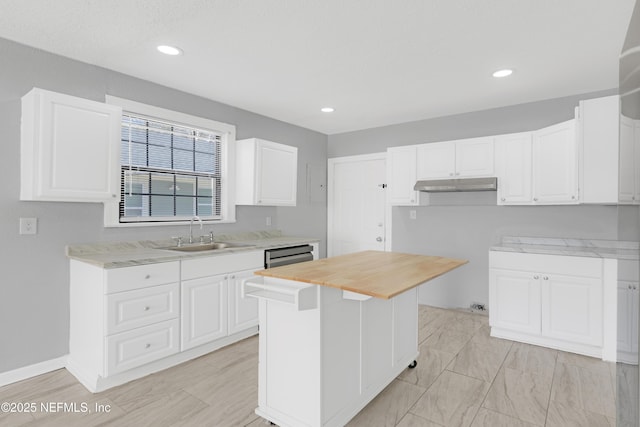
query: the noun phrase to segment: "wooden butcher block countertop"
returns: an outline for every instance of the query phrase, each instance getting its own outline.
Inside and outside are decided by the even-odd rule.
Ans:
[[[350,254],[268,269],[255,272],[256,275],[285,279],[337,288],[383,299],[388,299],[393,297],[456,268],[469,261],[442,257],[379,251],[365,251]]]

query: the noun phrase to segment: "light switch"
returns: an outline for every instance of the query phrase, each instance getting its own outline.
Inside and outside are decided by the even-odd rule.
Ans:
[[[19,231],[21,235],[32,235],[37,233],[37,218],[20,218],[19,227]]]
[[[410,210],[409,212],[410,216],[409,214],[410,219],[414,220],[418,217],[417,216],[416,210]]]
[[[271,216],[267,216],[265,222],[267,227],[270,227],[272,225],[272,221]]]

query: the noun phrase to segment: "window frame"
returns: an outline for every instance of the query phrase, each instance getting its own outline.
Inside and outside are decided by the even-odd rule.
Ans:
[[[115,105],[121,107],[124,114],[131,113],[185,126],[209,130],[222,134],[220,151],[221,155],[220,165],[221,169],[221,178],[220,219],[207,219],[202,221],[210,223],[236,223],[235,208],[235,149],[236,131],[235,126],[205,118],[149,105],[110,95],[106,95],[105,100],[107,104]],[[113,173],[117,173],[119,185],[118,190],[112,201],[105,202],[104,217],[105,227],[131,227],[174,225],[188,223],[190,219],[184,219],[165,221],[134,221],[120,222],[120,214],[119,205],[121,198],[122,179],[121,174],[121,162],[119,156],[116,168]],[[118,138],[118,153],[121,142],[119,133]]]

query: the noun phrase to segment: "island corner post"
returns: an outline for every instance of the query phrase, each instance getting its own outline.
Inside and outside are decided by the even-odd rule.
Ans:
[[[343,426],[373,399],[407,367],[415,367],[418,351],[418,286],[462,265],[468,261],[441,257],[390,252],[366,251],[254,272],[260,277],[243,282],[243,296],[259,298],[259,322],[258,415],[280,426]]]

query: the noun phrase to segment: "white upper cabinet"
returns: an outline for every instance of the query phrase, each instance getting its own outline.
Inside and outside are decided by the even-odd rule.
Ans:
[[[621,115],[620,126],[619,167],[619,202],[623,204],[640,204],[640,121],[636,121]]]
[[[21,147],[21,171],[20,200],[87,202],[102,202],[119,196],[119,157],[121,109],[115,106],[35,88],[22,97]]]
[[[494,161],[494,145],[492,137],[482,137],[456,142],[456,177],[475,177],[492,176],[495,174]]]
[[[494,176],[494,156],[493,137],[482,137],[455,141],[451,141],[425,144],[418,146],[417,179],[436,179]]]
[[[297,148],[290,146],[256,138],[236,141],[236,205],[283,206],[295,206],[297,191]]]
[[[618,145],[620,124],[619,107],[619,95],[611,96],[580,101],[577,111],[578,125],[578,141],[580,145],[580,173],[581,203],[617,204],[618,200],[618,164],[619,154]]]
[[[393,147],[387,149],[387,159],[386,163],[387,171],[387,203],[393,205],[418,205],[418,192],[414,188],[416,181],[416,146],[403,146],[401,147]]]
[[[417,179],[433,179],[455,177],[455,142],[443,142],[424,144],[417,147]]]
[[[496,171],[498,179],[498,197],[497,201],[498,205],[531,204],[533,199],[532,194],[532,132],[519,133],[499,136],[495,138],[496,167]]]
[[[575,134],[576,120],[570,120],[533,132],[533,202],[540,204],[578,204],[577,148]]]

